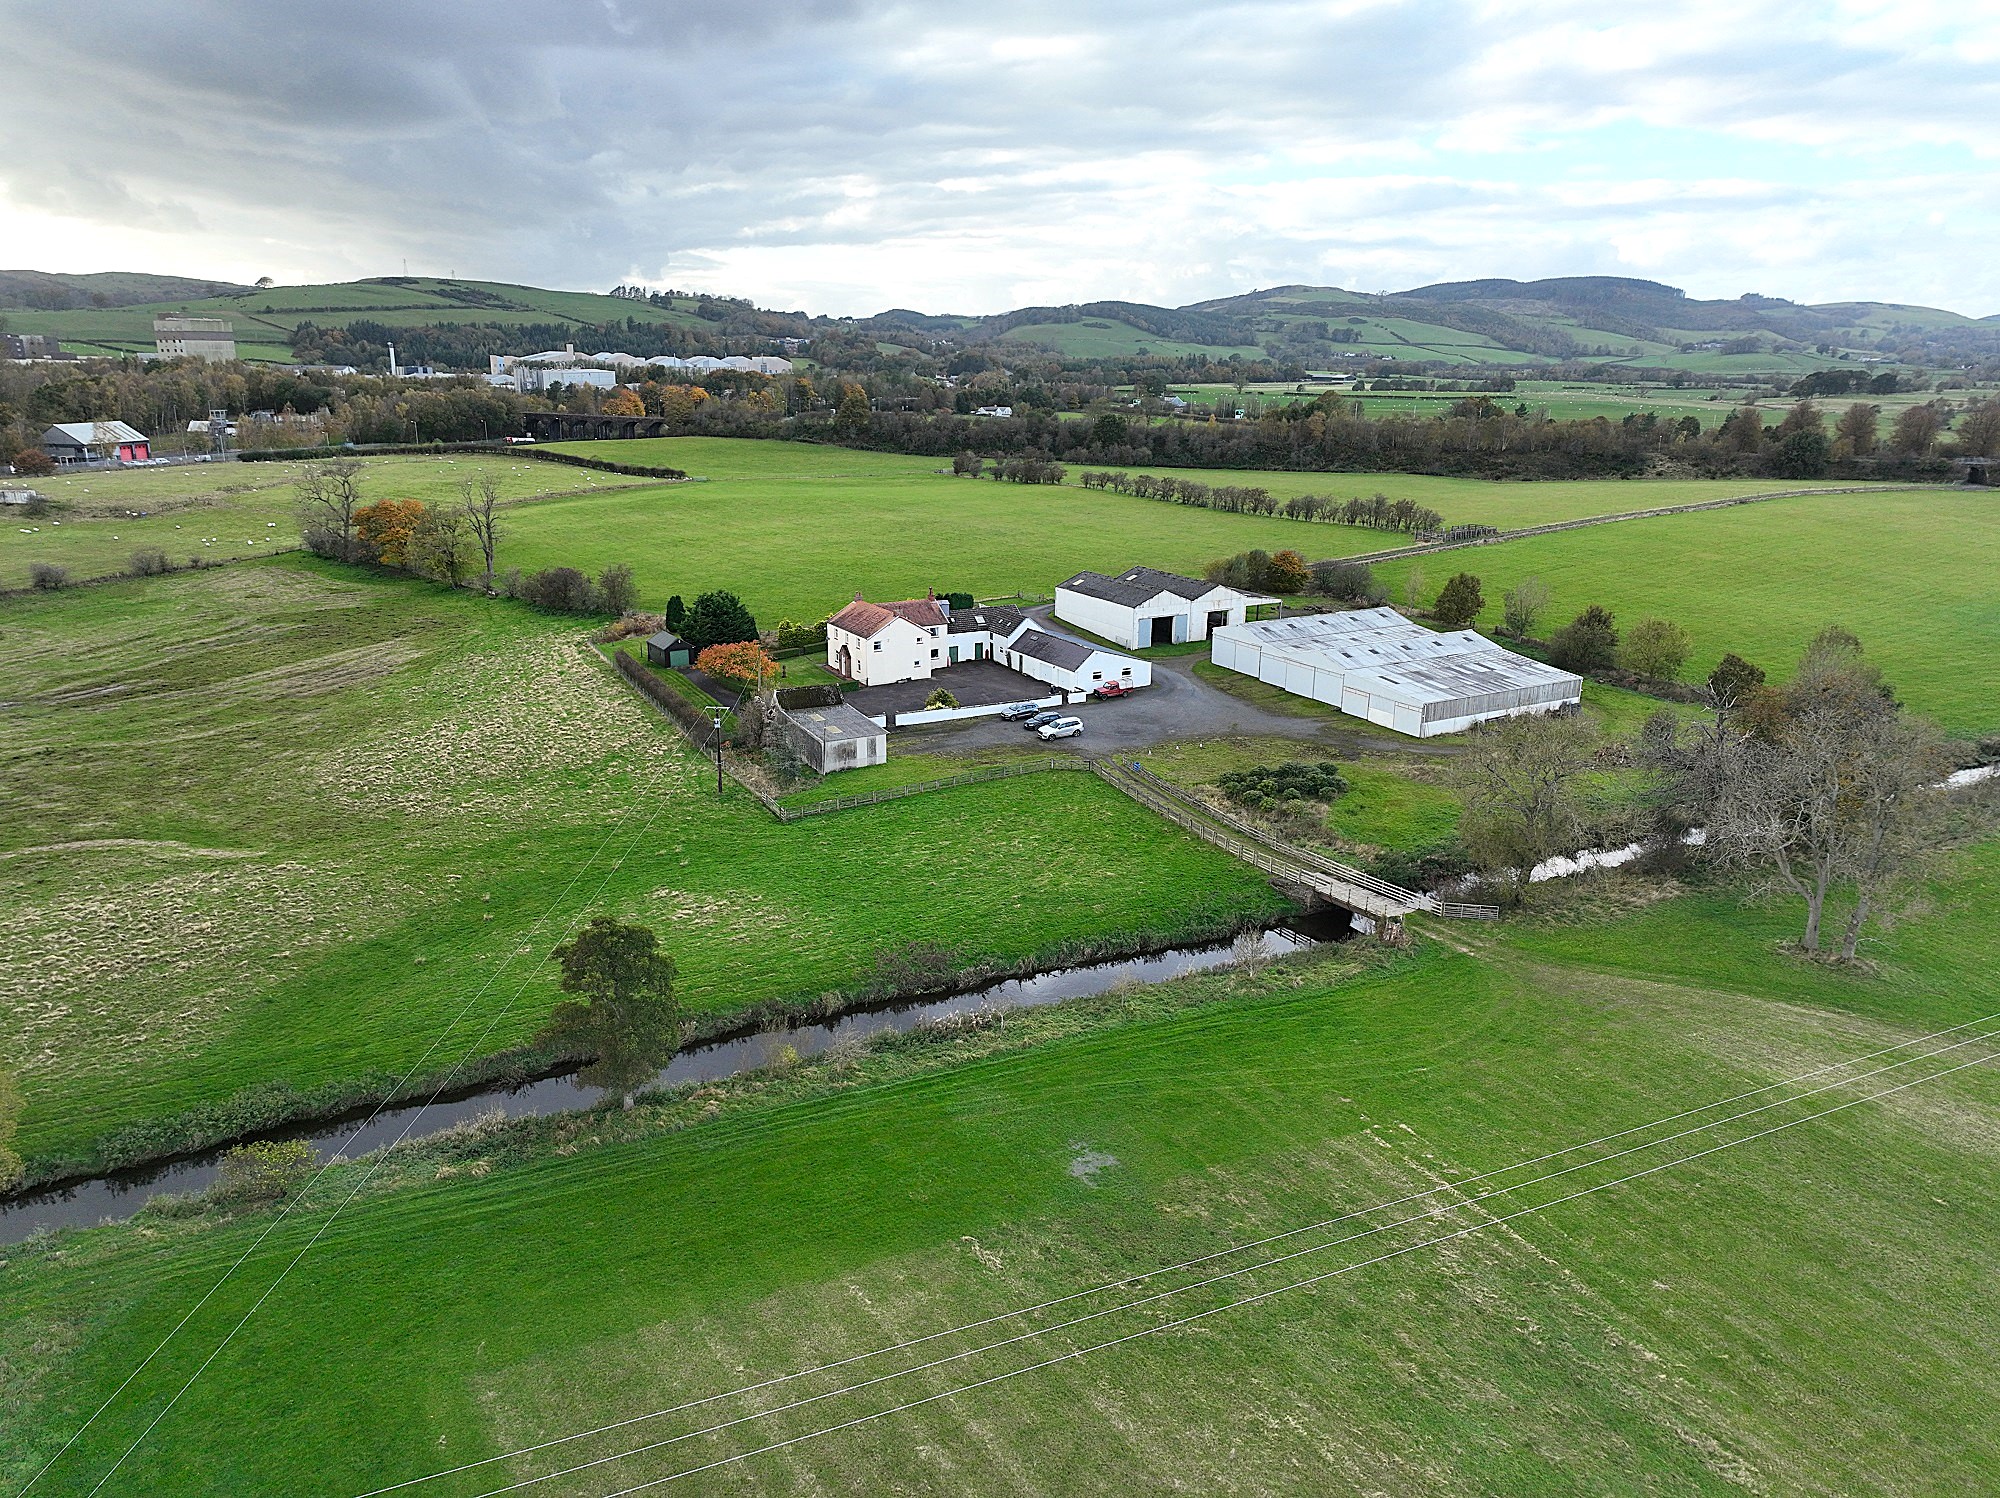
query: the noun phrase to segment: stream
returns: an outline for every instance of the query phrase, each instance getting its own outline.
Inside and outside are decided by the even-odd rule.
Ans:
[[[801,1058],[818,1055],[839,1041],[893,1031],[906,1032],[926,1021],[978,1009],[1035,1007],[1103,993],[1125,984],[1150,984],[1231,965],[1241,956],[1232,940],[1062,968],[997,982],[974,990],[916,997],[849,1012],[832,1020],[727,1037],[683,1049],[648,1086],[672,1088],[707,1083],[765,1068],[788,1046]],[[603,1093],[564,1075],[435,1102],[412,1102],[257,1137],[306,1140],[322,1159],[353,1159],[399,1141],[425,1138],[497,1111],[512,1119],[587,1109],[602,1101]],[[223,1146],[197,1154],[29,1192],[0,1201],[0,1245],[17,1243],[43,1232],[125,1221],[158,1192],[199,1192],[218,1179]],[[1336,908],[1320,912],[1296,911],[1283,923],[1257,934],[1265,957],[1285,956],[1350,935],[1347,912]]]

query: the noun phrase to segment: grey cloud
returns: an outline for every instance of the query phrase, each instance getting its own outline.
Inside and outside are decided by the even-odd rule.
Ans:
[[[710,275],[718,288],[779,300],[807,285],[855,310],[910,299],[894,249],[831,280],[825,266],[874,245],[932,244],[923,292],[970,310],[1011,301],[1016,287],[1075,281],[1075,294],[1224,294],[1250,280],[1369,279],[1391,284],[1441,275],[1619,269],[1609,245],[1621,230],[1652,218],[1812,212],[1847,200],[1813,185],[1764,183],[1746,199],[1706,187],[1702,162],[1644,202],[1607,205],[1567,196],[1534,154],[1439,152],[1439,139],[1520,132],[1587,159],[1589,122],[1627,120],[1654,131],[1733,131],[1747,143],[1730,175],[1756,174],[1756,138],[1776,130],[1855,143],[1851,175],[1865,176],[1871,145],[1935,137],[1978,152],[2000,96],[1989,66],[1845,33],[1809,5],[1716,6],[1650,53],[1635,42],[1609,61],[1576,40],[1605,25],[1602,5],[1550,0],[1526,19],[1462,0],[1351,6],[1260,2],[1169,13],[1157,4],[1027,2],[995,13],[913,4],[822,3],[773,7],[531,0],[354,0],[332,8],[105,0],[85,26],[50,0],[0,0],[0,31],[38,64],[13,75],[16,99],[0,123],[0,182],[10,197],[117,226],[196,221],[206,244],[267,237],[302,264],[382,270],[388,253],[502,278],[599,287],[636,270]],[[1858,264],[1913,207],[1877,197],[1878,222],[1827,239]],[[753,255],[765,283],[730,285]],[[1324,153],[1326,166],[1297,166],[1295,152]]]

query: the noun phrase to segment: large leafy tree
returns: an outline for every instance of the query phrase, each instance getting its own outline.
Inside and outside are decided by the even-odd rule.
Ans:
[[[557,1004],[540,1038],[592,1056],[578,1074],[583,1083],[618,1094],[628,1108],[637,1089],[664,1068],[679,1048],[680,1016],[673,990],[675,965],[649,928],[598,916],[570,941],[556,948],[552,955],[562,965],[561,990],[571,997]]]
[[[1480,579],[1469,572],[1459,572],[1451,577],[1441,589],[1433,609],[1436,618],[1449,629],[1463,629],[1472,623],[1484,606],[1484,601]]]

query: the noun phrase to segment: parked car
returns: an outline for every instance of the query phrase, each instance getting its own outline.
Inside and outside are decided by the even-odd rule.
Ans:
[[[1084,723],[1079,717],[1055,717],[1038,729],[1039,736],[1046,741],[1080,735],[1084,729]]]
[[[1110,699],[1132,694],[1133,689],[1124,685],[1120,681],[1113,680],[1105,682],[1093,689],[1093,695],[1100,698]]]
[[[1047,710],[1037,712],[1022,723],[1023,728],[1030,731],[1038,731],[1048,724],[1055,722],[1062,716],[1058,712]]]
[[[1011,722],[1020,721],[1035,716],[1040,710],[1033,703],[1020,702],[1011,704],[1003,708],[998,715],[1002,720]]]

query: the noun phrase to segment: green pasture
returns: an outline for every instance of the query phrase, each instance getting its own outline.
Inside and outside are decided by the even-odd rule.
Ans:
[[[240,349],[261,342],[279,346],[288,360],[290,334],[299,323],[309,321],[321,327],[343,327],[359,319],[397,326],[439,323],[569,323],[580,327],[632,320],[708,328],[685,301],[670,308],[592,293],[562,291],[465,279],[414,277],[397,284],[358,282],[276,287],[229,296],[113,308],[52,311],[10,310],[7,315],[13,331],[58,335],[68,348],[88,344],[154,349],[153,316],[160,314],[219,317],[231,320]]]
[[[2000,649],[2000,597],[1992,583],[2000,564],[2000,511],[1978,490],[1944,489],[1800,498],[1555,533],[1383,566],[1381,572],[1400,598],[1411,566],[1422,566],[1428,598],[1458,569],[1479,575],[1488,605],[1479,623],[1488,629],[1500,621],[1502,594],[1525,574],[1539,575],[1552,588],[1553,604],[1538,629],[1545,635],[1592,603],[1605,605],[1626,625],[1652,615],[1676,620],[1694,637],[1689,679],[1701,679],[1726,650],[1742,654],[1778,678],[1788,673],[1809,638],[1823,625],[1837,622],[1856,633],[1906,702],[1954,733],[1971,735],[2000,729],[1993,662]]]
[[[1338,1492],[1514,1493],[1979,1492],[2000,1485],[1991,1279],[2000,1271],[1999,1081],[1973,1048],[1857,1082],[1832,1066],[1995,1011],[2000,849],[1988,844],[1937,884],[1927,913],[1890,935],[1869,972],[1835,973],[1778,954],[1791,914],[1718,891],[1660,900],[1630,881],[1601,881],[1540,922],[1477,928],[1375,968],[1309,961],[1019,1016],[978,1037],[866,1057],[845,1082],[821,1065],[754,1082],[660,1109],[658,1127],[567,1127],[529,1161],[469,1140],[451,1165],[350,1206],[205,1368],[201,1365],[347,1191],[331,1179],[197,1307],[270,1217],[208,1227],[159,1222],[11,1255],[0,1276],[10,1416],[5,1475],[23,1483],[172,1330],[176,1334],[42,1480],[38,1492],[82,1495],[145,1432],[104,1493],[356,1494],[721,1394],[700,1405],[406,1489],[467,1496],[597,1462],[532,1490],[587,1498],[742,1456],[674,1486],[701,1493]],[[1330,1219],[1334,1225],[1179,1272],[1148,1272]],[[931,1341],[745,1394],[730,1391],[916,1338]],[[1608,1135],[1616,1142],[1492,1179],[1471,1178]],[[1037,1369],[1029,1366],[1137,1332],[1155,1333]]]
[[[1023,961],[1067,943],[1161,936],[1278,908],[1262,879],[1083,774],[1030,776],[783,826],[732,783],[718,800],[706,762],[586,644],[586,626],[466,593],[283,559],[10,600],[0,605],[0,700],[7,703],[9,773],[0,786],[0,1003],[17,1021],[0,1040],[0,1063],[18,1070],[29,1101],[20,1143],[30,1157],[80,1150],[112,1128],[220,1101],[260,1083],[312,1088],[412,1066],[516,1045],[540,1025],[556,995],[547,950],[589,912],[610,911],[654,925],[679,964],[683,1003],[702,1014],[865,985],[880,951],[917,938],[948,941],[974,960]]]
[[[1138,562],[1195,573],[1209,560],[1251,547],[1302,547],[1325,554],[1349,553],[1384,544],[1381,533],[1216,513],[1083,489],[952,478],[939,460],[810,445],[732,439],[670,438],[563,445],[562,449],[634,464],[676,466],[706,481],[521,507],[509,513],[502,563],[529,569],[566,563],[594,571],[612,561],[631,564],[649,607],[718,587],[738,592],[767,627],[782,617],[817,618],[862,592],[870,597],[918,597],[929,587],[993,598],[1017,591],[1048,597],[1056,583],[1081,568],[1115,572]]]
[[[296,487],[301,465],[284,461],[105,470],[34,479],[33,486],[53,501],[50,514],[33,520],[11,512],[0,519],[0,589],[25,587],[30,563],[46,561],[64,566],[78,579],[124,571],[134,550],[158,547],[178,566],[198,555],[203,561],[230,560],[297,545],[299,534]],[[504,504],[552,495],[593,493],[632,488],[647,481],[522,458],[460,454],[448,456],[383,456],[363,459],[362,487],[367,500],[416,498],[428,504],[454,503],[465,478],[493,477]]]
[[[1744,495],[1813,487],[1810,483],[1765,479],[1600,479],[1549,481],[1505,481],[1402,473],[1320,472],[1135,467],[1124,471],[1188,479],[1212,486],[1261,486],[1282,499],[1308,493],[1343,498],[1383,493],[1394,499],[1407,498],[1438,511],[1449,524],[1481,523],[1507,529]],[[1406,537],[1342,526],[1291,522],[1292,544],[1314,558],[1390,548],[1409,543]],[[1358,534],[1369,539],[1365,545],[1338,544],[1340,536]],[[1823,503],[1838,504],[1846,497],[1832,496]],[[1072,481],[1084,470],[1079,466],[1071,471]]]
[[[1009,330],[1000,341],[1032,344],[1049,347],[1064,355],[1079,358],[1107,358],[1148,353],[1172,357],[1205,355],[1223,360],[1235,354],[1247,359],[1265,358],[1265,350],[1259,345],[1217,346],[1165,338],[1119,320],[1091,316],[1083,321],[1020,325]]]

